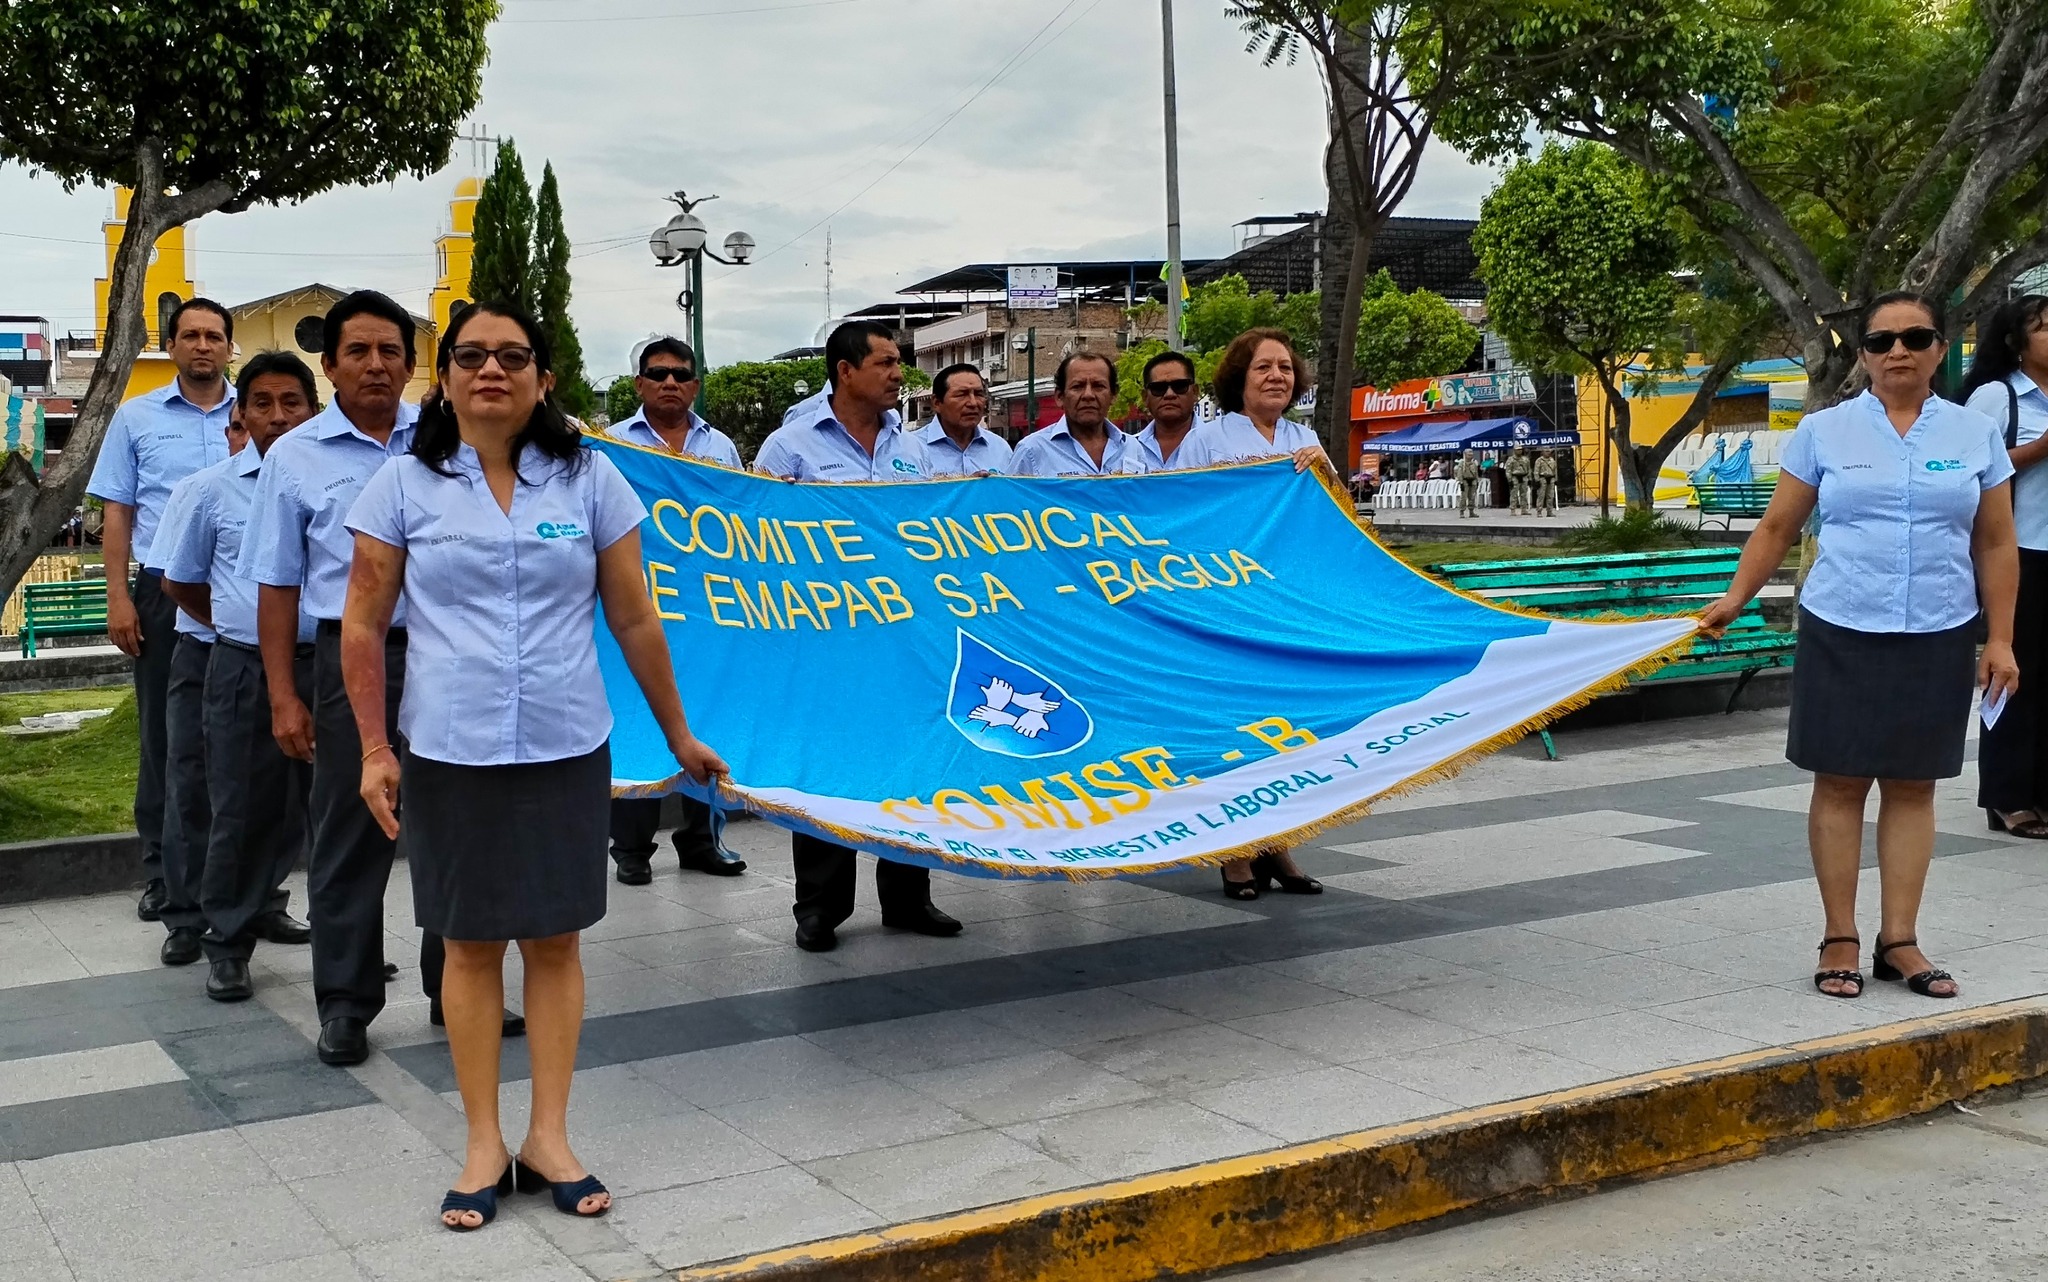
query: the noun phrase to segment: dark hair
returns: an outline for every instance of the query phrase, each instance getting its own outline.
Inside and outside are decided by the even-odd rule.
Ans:
[[[2031,332],[2048,327],[2048,296],[2030,295],[2000,304],[1979,322],[1977,340],[1973,361],[1958,393],[1958,399],[1965,400],[1979,387],[2006,379],[2020,368],[2020,357],[2028,345]]]
[[[310,406],[317,408],[319,404],[316,383],[311,369],[294,353],[276,350],[268,350],[257,354],[244,363],[237,374],[236,387],[238,397],[246,397],[256,378],[273,375],[289,375],[300,382]]]
[[[1946,316],[1944,307],[1934,299],[1918,292],[1907,290],[1896,290],[1882,294],[1866,303],[1859,316],[1858,333],[1866,332],[1875,314],[1884,307],[1895,304],[1909,304],[1917,306],[1926,311],[1934,328],[1946,339]]]
[[[400,330],[405,358],[408,364],[416,362],[416,327],[410,314],[391,297],[373,290],[358,290],[337,301],[328,311],[323,321],[322,352],[325,358],[332,359],[340,345],[342,328],[346,321],[358,316],[365,315],[391,322]],[[460,328],[460,320],[468,313],[466,309],[450,317],[450,333]]]
[[[666,355],[684,363],[693,375],[701,374],[695,353],[688,343],[672,337],[662,337],[649,342],[642,350],[638,358],[636,374],[645,375],[650,358],[656,355]]]
[[[1246,331],[1231,342],[1219,363],[1212,382],[1212,389],[1220,406],[1227,412],[1242,413],[1244,409],[1244,390],[1250,367],[1260,346],[1269,341],[1281,343],[1291,359],[1294,377],[1290,407],[1304,394],[1312,378],[1312,374],[1286,331],[1278,328],[1264,327]]]
[[[886,325],[872,320],[847,321],[834,329],[828,338],[823,352],[827,380],[836,385],[838,365],[843,361],[859,369],[872,353],[874,340],[878,339],[892,343],[896,340],[894,331]]]
[[[161,336],[166,346],[176,337],[183,314],[193,310],[209,311],[219,316],[222,321],[226,339],[233,341],[233,318],[226,308],[216,301],[203,297],[195,297],[181,302],[172,310],[164,327],[165,332]]]
[[[986,388],[986,380],[978,366],[970,363],[956,363],[941,370],[934,376],[932,384],[933,400],[943,399],[947,393],[949,381],[957,375],[972,374],[982,381]]]
[[[1108,372],[1109,387],[1112,394],[1116,393],[1118,382],[1116,363],[1109,355],[1098,351],[1084,350],[1068,354],[1059,362],[1055,372],[1055,392],[1063,392],[1066,387],[1069,368],[1075,360],[1090,360],[1104,363]]]
[[[1191,379],[1198,377],[1193,359],[1184,353],[1174,350],[1167,350],[1154,355],[1144,365],[1141,376],[1141,383],[1149,384],[1156,368],[1164,364],[1179,363],[1186,368]]]
[[[551,352],[543,329],[535,318],[513,305],[497,302],[477,302],[452,319],[437,352],[437,384],[422,401],[414,442],[410,452],[442,475],[454,475],[444,466],[461,445],[457,417],[445,393],[453,352],[461,332],[474,320],[483,316],[498,316],[518,324],[532,350],[536,375],[551,372]],[[511,460],[517,476],[522,449],[529,443],[546,455],[567,463],[573,473],[587,464],[587,448],[580,432],[566,419],[549,392],[543,394],[524,428],[511,442]]]

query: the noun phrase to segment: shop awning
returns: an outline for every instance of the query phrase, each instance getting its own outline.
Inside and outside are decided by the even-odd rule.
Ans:
[[[1506,418],[1451,420],[1424,423],[1363,441],[1360,452],[1401,455],[1460,453],[1463,449],[1502,450],[1518,444],[1533,448],[1578,445],[1578,434],[1568,431],[1545,431],[1530,417],[1518,416]]]

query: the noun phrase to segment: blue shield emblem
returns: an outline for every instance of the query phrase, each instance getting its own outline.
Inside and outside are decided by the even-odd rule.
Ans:
[[[961,630],[957,630],[957,656],[947,707],[947,720],[982,750],[1020,758],[1039,758],[1059,755],[1082,745],[1092,736],[1093,724],[1088,711],[1051,678],[1003,654]]]

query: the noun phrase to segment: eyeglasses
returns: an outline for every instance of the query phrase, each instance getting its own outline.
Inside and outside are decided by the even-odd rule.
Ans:
[[[1930,327],[1914,327],[1900,331],[1873,331],[1865,334],[1860,343],[1864,351],[1874,355],[1882,355],[1890,352],[1895,342],[1903,342],[1907,350],[1916,352],[1928,350],[1939,337],[1939,332]]]
[[[680,367],[648,367],[641,371],[639,376],[658,383],[670,381],[685,383],[695,380],[696,376],[693,370]]]
[[[1175,395],[1186,395],[1195,388],[1195,380],[1191,378],[1176,379],[1148,382],[1145,389],[1154,396]]]
[[[478,345],[461,344],[452,348],[450,359],[455,366],[468,371],[480,370],[490,359],[495,359],[501,370],[509,374],[526,370],[534,361],[533,348],[519,345],[511,345],[490,350]]]

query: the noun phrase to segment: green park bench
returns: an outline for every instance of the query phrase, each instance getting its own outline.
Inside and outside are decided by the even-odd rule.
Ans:
[[[1695,614],[1725,593],[1739,564],[1741,548],[1713,547],[1664,551],[1437,565],[1428,571],[1461,591],[1567,618]],[[1744,689],[1759,672],[1792,665],[1797,634],[1768,626],[1757,601],[1751,602],[1719,641],[1697,636],[1687,651],[1640,682],[1698,679],[1736,675],[1737,681],[1724,710],[1731,713]],[[1547,730],[1540,734],[1547,754],[1556,760],[1555,746]]]
[[[25,585],[22,590],[24,619],[20,635],[21,654],[25,657],[35,657],[40,639],[65,635],[97,635],[106,633],[108,621],[105,580],[96,578],[62,582]]]
[[[1728,483],[1711,482],[1693,485],[1701,517],[1700,524],[1704,527],[1710,518],[1720,517],[1724,529],[1730,528],[1734,517],[1760,518],[1768,507],[1777,484],[1774,479],[1766,482]]]

